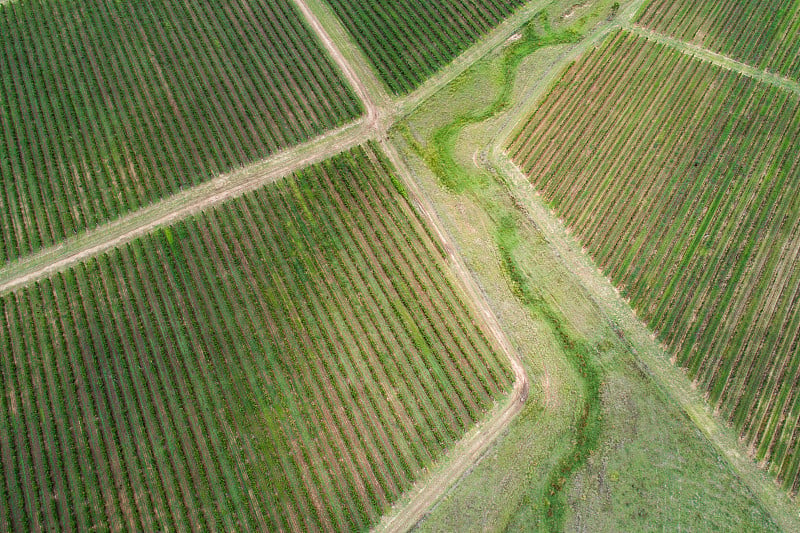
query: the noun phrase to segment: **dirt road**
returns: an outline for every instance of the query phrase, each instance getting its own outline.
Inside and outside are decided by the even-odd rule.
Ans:
[[[311,141],[277,153],[266,160],[222,176],[172,196],[54,246],[0,268],[0,295],[67,268],[78,262],[130,241],[147,233],[158,227],[166,225],[234,197],[256,189],[301,168],[328,158],[374,137],[374,125],[369,125],[363,118],[356,122],[325,134]]]
[[[380,123],[380,111],[366,87],[353,68],[343,55],[338,47],[334,42],[318,18],[311,9],[305,0],[295,0],[296,4],[311,27],[316,33],[323,43],[326,48],[349,82],[357,96],[363,103],[365,107],[367,125],[372,129],[377,131]]]
[[[393,117],[383,113],[364,84],[305,0],[294,0],[365,106],[365,115],[357,121],[305,143],[278,153],[261,162],[227,174],[168,198],[54,246],[0,268],[0,294],[6,293],[144,235],[153,230],[265,185],[301,168],[323,160],[371,139],[380,139],[384,150],[397,169],[422,216],[436,232],[448,253],[449,263],[466,293],[475,313],[480,317],[499,348],[508,356],[515,376],[514,388],[505,403],[451,451],[443,468],[421,483],[413,493],[409,502],[384,520],[378,528],[388,531],[404,531],[413,527],[436,500],[473,465],[521,409],[527,396],[529,383],[518,354],[506,337],[497,320],[431,206],[420,190],[395,148],[384,139]],[[448,73],[427,84],[420,90],[392,103],[395,110],[409,109],[403,103],[408,100],[416,103],[451,80],[454,74]],[[479,52],[469,62],[477,60],[492,46],[481,45]],[[385,103],[390,99],[380,89],[378,97]],[[493,40],[502,39],[494,31]]]
[[[479,461],[482,455],[521,410],[527,398],[529,382],[520,357],[508,339],[465,263],[427,198],[422,192],[407,166],[391,143],[381,139],[381,146],[402,179],[412,201],[427,223],[434,230],[447,253],[449,265],[458,278],[476,315],[480,317],[501,350],[509,359],[515,380],[512,392],[500,411],[480,423],[478,429],[459,442],[443,460],[443,467],[413,490],[409,501],[385,517],[374,531],[398,532],[409,530],[420,521],[431,506],[473,465]]]

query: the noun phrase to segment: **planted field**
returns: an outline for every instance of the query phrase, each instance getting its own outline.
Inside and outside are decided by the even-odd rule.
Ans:
[[[800,4],[792,0],[699,0],[652,0],[639,17],[638,23],[652,29],[702,46],[760,68],[775,72],[792,79],[800,81]]]
[[[578,235],[593,256],[662,339],[724,417],[737,427],[759,460],[765,460],[784,485],[796,493],[800,482],[800,349],[800,201],[800,155],[795,142],[800,136],[800,98],[794,94],[756,81],[625,32],[619,32],[567,70],[508,147],[512,157]]]
[[[322,47],[289,0],[159,1],[124,2],[72,0],[21,0],[0,5],[0,252],[0,264],[36,250],[231,169],[307,139],[357,116],[360,106],[335,69]]]
[[[381,154],[370,147],[357,149],[117,249],[29,287],[2,297],[0,318],[1,376],[4,394],[0,398],[0,529],[258,530],[362,530],[375,523],[382,512],[509,387],[511,377],[454,288],[440,250],[398,189]]]
[[[402,0],[396,1],[374,0],[367,2],[352,0],[327,0],[350,33],[365,53],[386,85],[396,94],[406,93],[414,89],[440,68],[448,63],[474,43],[480,37],[497,25],[516,8],[525,3],[525,0],[466,0],[444,1]]]

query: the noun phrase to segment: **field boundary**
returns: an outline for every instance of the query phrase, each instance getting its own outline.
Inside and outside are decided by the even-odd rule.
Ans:
[[[281,178],[290,175],[293,171],[328,158],[373,138],[372,127],[363,116],[358,121],[326,133],[314,140],[283,151],[257,163],[218,177],[131,213],[116,220],[80,234],[57,245],[50,247],[0,268],[0,295],[67,268],[74,264],[130,241],[155,229],[222,202],[229,198],[238,196]]]
[[[775,86],[800,95],[800,83],[769,71],[754,67],[725,55],[715,52],[703,47],[674,38],[647,28],[636,23],[622,25],[627,30],[648,40],[666,45],[682,53],[698,59],[706,61],[725,69],[734,71],[769,85]]]
[[[377,130],[380,144],[408,191],[412,203],[427,225],[433,229],[447,254],[447,263],[465,291],[467,302],[489,331],[500,349],[507,357],[515,376],[514,384],[511,392],[500,408],[488,414],[457,443],[433,468],[432,475],[421,478],[407,496],[408,500],[395,506],[373,530],[378,531],[407,531],[420,521],[430,507],[477,461],[523,407],[528,395],[529,382],[520,357],[509,341],[449,235],[394,146],[386,138],[385,131],[405,102],[412,101],[412,109],[428,96],[426,90],[433,94],[476,61],[502,43],[523,21],[532,16],[544,2],[540,0],[525,7],[530,11],[522,21],[505,22],[489,34],[495,39],[488,43],[482,40],[462,54],[447,67],[449,73],[430,80],[421,88],[399,99],[389,114],[384,116],[372,97],[382,101],[386,95],[381,84],[378,94],[370,95],[368,87],[358,78],[357,70],[366,69],[372,73],[372,66],[361,56],[356,57],[362,61],[357,67],[350,66],[333,33],[349,47],[354,46],[347,32],[334,27],[329,33],[309,6],[308,0],[295,0],[336,61],[345,72],[367,109],[367,123]],[[458,61],[463,63],[453,68],[449,68]],[[470,60],[462,59],[471,52]]]
[[[339,48],[345,38],[348,49],[353,46],[348,32],[330,28],[314,11],[327,8],[316,0],[293,0],[363,104],[366,114],[350,124],[327,132],[307,142],[276,153],[256,163],[218,177],[23,258],[0,267],[0,296],[183,218],[287,176],[293,172],[376,138],[406,187],[419,214],[435,233],[447,252],[447,263],[466,294],[468,302],[509,360],[516,379],[510,395],[474,427],[414,487],[392,513],[384,516],[377,531],[404,531],[414,526],[440,497],[476,463],[517,414],[527,398],[529,383],[519,356],[504,333],[469,269],[394,145],[385,139],[385,132],[395,119],[409,114],[448,83],[505,42],[523,24],[549,3],[545,0],[535,0],[524,5],[408,95],[394,99],[373,87],[375,80],[362,81],[361,72],[375,73],[359,52],[344,54]],[[663,387],[677,402],[769,509],[788,509],[789,500],[742,451],[734,436],[712,415],[699,394],[690,387],[687,379],[649,336],[649,331],[624,303],[615,289],[600,273],[559,222],[535,196],[528,181],[520,182],[521,171],[501,152],[506,133],[512,131],[538,101],[538,96],[508,117],[502,133],[488,149],[490,161],[508,177],[510,191],[529,208],[526,214],[561,256],[565,266],[579,278],[592,299],[612,324],[623,323],[635,346],[646,346],[646,351],[630,348],[659,386]],[[800,83],[743,63],[701,47],[660,34],[631,22],[620,22],[614,25],[698,58],[800,95]],[[772,515],[786,530],[800,530],[800,516],[780,516]],[[587,46],[606,35],[611,28],[584,38]],[[563,56],[560,65],[565,64],[569,56]],[[1,6],[14,0],[0,0]]]
[[[510,180],[508,188],[525,209],[525,215],[542,233],[548,242],[556,251],[564,266],[578,278],[586,292],[639,362],[643,365],[643,369],[680,407],[691,419],[694,424],[726,459],[740,478],[762,502],[773,518],[785,531],[800,531],[800,513],[790,511],[793,505],[789,497],[745,452],[734,433],[715,416],[700,392],[694,388],[685,373],[671,362],[667,348],[659,343],[648,328],[624,300],[609,278],[603,275],[592,259],[553,211],[543,204],[541,197],[525,176],[498,146],[489,153],[490,161]]]
[[[474,464],[478,461],[489,447],[500,435],[509,423],[522,409],[527,399],[530,384],[519,354],[506,336],[479,287],[429,201],[422,192],[411,172],[392,144],[383,140],[380,145],[408,189],[412,203],[425,221],[434,231],[446,250],[448,266],[457,276],[467,294],[467,299],[474,312],[486,326],[502,351],[508,358],[515,377],[513,389],[500,409],[489,414],[462,438],[434,467],[433,475],[420,480],[408,496],[408,501],[395,507],[373,530],[384,532],[408,531],[420,521],[431,506]]]

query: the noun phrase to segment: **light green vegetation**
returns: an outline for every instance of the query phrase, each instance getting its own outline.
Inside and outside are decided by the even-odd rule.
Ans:
[[[709,400],[740,432],[759,460],[764,460],[786,488],[795,493],[800,483],[800,453],[795,429],[800,418],[800,399],[796,386],[798,371],[800,248],[800,209],[795,192],[800,186],[800,157],[794,144],[800,133],[800,97],[626,32],[610,37],[602,47],[570,68],[527,123],[510,147],[516,161],[580,236],[582,241],[652,328],[659,332],[690,376],[707,390]]]
[[[7,295],[0,302],[0,376],[4,393],[0,399],[0,530],[93,530],[364,530],[509,389],[511,373],[477,323],[444,265],[442,250],[392,182],[393,172],[380,152],[370,145],[345,153]]]
[[[505,46],[478,63],[430,99],[394,130],[394,140],[456,241],[471,270],[475,273],[509,337],[523,356],[531,382],[529,403],[477,466],[460,480],[417,527],[422,530],[584,529],[588,530],[707,529],[777,530],[764,508],[681,409],[654,383],[635,356],[623,332],[609,320],[547,240],[543,231],[534,226],[500,174],[479,167],[492,167],[491,147],[502,141],[496,136],[526,107],[525,97],[536,93],[541,82],[552,78],[560,66],[589,43],[550,45],[571,41],[611,13],[612,3],[601,2],[579,7],[555,3]]]

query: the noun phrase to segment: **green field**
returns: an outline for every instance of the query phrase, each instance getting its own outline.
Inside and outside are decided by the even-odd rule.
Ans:
[[[800,531],[800,150],[800,3],[783,1],[543,0],[369,0],[141,0],[0,0],[0,531]]]
[[[0,319],[2,397],[0,401],[0,451],[3,475],[0,497],[0,529],[259,530],[362,530],[375,523],[383,511],[510,387],[511,374],[474,320],[443,263],[442,253],[391,178],[393,173],[380,153],[370,145],[344,154],[2,297]]]
[[[0,4],[0,251],[0,264],[35,251],[220,174],[310,138],[356,117],[362,107],[342,80],[322,46],[289,0],[196,1],[88,2],[84,0],[22,0]]]
[[[766,462],[784,486],[795,493],[800,483],[800,449],[796,429],[800,420],[800,355],[796,347],[800,336],[800,206],[796,192],[800,186],[800,155],[794,142],[800,135],[800,99],[796,94],[764,84],[623,31],[607,39],[602,46],[570,66],[511,143],[509,150],[516,162],[569,225],[639,313],[670,348],[692,379],[707,391],[707,399],[738,429],[757,460]]]
[[[637,23],[659,32],[673,36],[684,41],[694,43],[760,68],[800,81],[800,4],[793,0],[699,0],[654,0],[645,7]]]
[[[356,0],[327,0],[352,36],[368,57],[381,79],[394,94],[402,94],[413,90],[440,68],[448,63],[471,45],[480,37],[497,25],[516,8],[524,4],[524,0],[476,0],[439,1],[403,0],[388,2],[373,0],[364,3]]]

